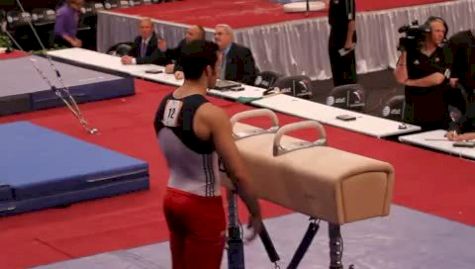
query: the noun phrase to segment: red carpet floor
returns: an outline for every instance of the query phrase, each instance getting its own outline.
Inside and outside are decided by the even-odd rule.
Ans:
[[[22,51],[20,51],[16,50],[9,53],[0,53],[0,60],[12,59],[27,56],[25,55],[29,55],[28,54]]]
[[[66,208],[51,209],[8,217],[0,218],[0,267],[9,269],[22,268],[108,251],[132,247],[162,241],[168,238],[161,202],[168,174],[164,161],[160,155],[152,125],[152,121],[156,107],[162,97],[174,88],[148,82],[136,81],[137,95],[130,97],[86,104],[80,106],[91,123],[99,128],[101,133],[94,137],[84,132],[66,108],[59,108],[5,117],[0,117],[0,123],[22,120],[26,120],[149,162],[151,174],[151,190],[110,198],[79,203]],[[378,139],[327,126],[326,128],[330,146],[386,161],[394,165],[396,173],[396,182],[394,203],[470,225],[475,225],[475,198],[474,162],[397,143]],[[212,102],[222,107],[230,114],[249,109],[247,106],[212,98]],[[284,209],[268,203],[262,203],[265,217],[270,217],[289,213]],[[294,117],[279,115],[280,120],[283,124],[299,120]],[[311,139],[311,134],[297,133],[298,137]],[[259,125],[258,121],[253,123]]]
[[[284,22],[324,16],[328,15],[326,11],[311,12],[308,17],[303,13],[292,14],[284,12],[282,6],[269,0],[208,0],[205,5],[202,0],[184,0],[178,2],[164,3],[152,6],[140,6],[129,8],[120,9],[115,12],[131,15],[143,16],[161,20],[192,25],[197,24],[206,27],[212,28],[219,23],[226,23],[236,29]],[[453,1],[451,0],[390,0],[386,1],[368,0],[356,0],[357,12],[382,10],[387,9],[419,5]]]

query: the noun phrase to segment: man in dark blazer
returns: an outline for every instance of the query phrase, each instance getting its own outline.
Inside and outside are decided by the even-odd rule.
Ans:
[[[192,25],[186,30],[185,38],[181,40],[177,47],[173,48],[169,48],[165,50],[165,54],[169,61],[174,63],[167,64],[165,68],[165,73],[174,74],[176,79],[183,79],[184,77],[182,70],[180,57],[182,53],[182,51],[186,45],[188,43],[195,40],[205,40],[205,31],[203,27],[199,25]],[[166,43],[165,46],[166,48]],[[163,47],[162,50],[163,52]]]
[[[250,85],[253,85],[258,71],[251,51],[246,47],[240,45],[233,42],[234,37],[232,29],[229,25],[223,24],[218,24],[215,28],[215,40],[219,47],[222,54],[222,61],[221,72],[219,77],[223,80],[230,80],[239,82]]]
[[[139,23],[139,29],[140,35],[135,38],[133,47],[132,48],[128,55],[121,58],[121,62],[124,64],[150,64],[165,65],[169,63],[169,61],[166,56],[158,47],[158,40],[156,35],[153,29],[153,24],[150,18],[142,18]]]

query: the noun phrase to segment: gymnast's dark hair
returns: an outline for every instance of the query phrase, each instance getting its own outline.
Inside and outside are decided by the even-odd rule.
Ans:
[[[185,45],[181,55],[181,62],[183,69],[185,79],[194,80],[198,80],[201,76],[206,67],[209,66],[214,70],[218,58],[217,53],[219,49],[218,45],[214,42],[203,40],[195,40]]]

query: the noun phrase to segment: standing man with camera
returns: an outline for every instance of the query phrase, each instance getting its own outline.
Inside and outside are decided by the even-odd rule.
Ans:
[[[357,41],[355,15],[355,0],[324,0],[329,8],[329,15],[328,19],[331,28],[328,46],[333,79],[334,86],[353,84],[357,82],[355,52],[355,46]]]
[[[409,123],[419,125],[424,130],[443,129],[447,128],[448,122],[448,104],[446,98],[450,73],[446,50],[447,49],[442,46],[447,34],[447,26],[444,20],[438,17],[430,17],[422,27],[418,27],[412,26],[407,28],[406,37],[401,38],[399,48],[401,52],[394,74],[397,81],[405,86],[405,108],[403,112],[403,120]]]

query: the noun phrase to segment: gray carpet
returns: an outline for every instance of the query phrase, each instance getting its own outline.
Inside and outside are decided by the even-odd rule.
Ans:
[[[367,220],[343,226],[342,231],[345,244],[344,259],[347,269],[350,264],[354,264],[356,269],[475,269],[475,257],[473,249],[475,242],[475,227],[465,225],[398,206],[392,206],[392,211],[390,217]],[[131,249],[106,253],[84,258],[37,267],[36,269],[137,269],[160,269],[170,268],[170,256],[168,243],[164,242]],[[285,268],[288,264],[307,227],[308,218],[300,214],[293,214],[266,220],[265,223],[281,257],[280,268]],[[327,269],[329,260],[328,253],[327,224],[322,224],[314,242],[299,267],[305,269]],[[256,240],[245,246],[246,258],[246,268],[275,268],[269,262],[264,249],[260,241]],[[225,254],[222,268],[227,268]]]

